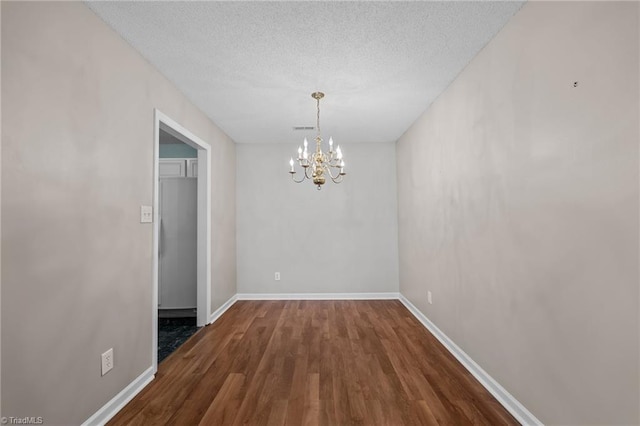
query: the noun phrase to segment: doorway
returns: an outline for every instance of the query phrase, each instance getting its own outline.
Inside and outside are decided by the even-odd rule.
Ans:
[[[178,123],[156,109],[154,119],[154,177],[153,288],[153,314],[152,318],[153,334],[153,367],[156,372],[158,361],[197,328],[210,323],[210,262],[211,240],[210,225],[211,221],[210,182],[210,146]],[[169,161],[161,159],[161,146],[168,141],[175,144],[171,151],[175,151],[179,143],[182,150],[191,154],[184,158],[180,169],[181,161]],[[159,345],[159,331],[164,331],[163,346]]]
[[[158,260],[159,264],[158,285],[158,362],[160,363],[197,331],[197,213],[197,150],[165,131],[161,126],[159,141],[159,241]]]

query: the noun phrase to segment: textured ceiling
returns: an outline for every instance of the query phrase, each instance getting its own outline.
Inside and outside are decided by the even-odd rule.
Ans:
[[[315,126],[315,101],[309,95],[319,89],[327,94],[321,102],[321,128],[325,141],[331,135],[337,143],[370,142],[391,142],[397,140],[415,120],[455,78],[464,67],[492,38],[521,6],[523,2],[133,2],[91,2],[87,5],[155,66],[237,143],[256,143],[263,142],[299,144],[301,137],[314,135],[314,131],[293,131],[293,126]]]

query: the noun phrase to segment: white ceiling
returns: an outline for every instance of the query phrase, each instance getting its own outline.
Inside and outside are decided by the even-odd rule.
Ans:
[[[416,119],[455,78],[464,67],[522,6],[522,2],[176,2],[125,1],[121,2],[89,2],[88,6],[155,66],[237,143],[290,143],[297,145],[303,136],[314,136],[314,131],[294,131],[292,126],[315,126],[315,101],[309,95],[320,89],[327,95],[321,102],[321,128],[325,141],[331,135],[337,143],[370,142],[392,142],[398,139]]]

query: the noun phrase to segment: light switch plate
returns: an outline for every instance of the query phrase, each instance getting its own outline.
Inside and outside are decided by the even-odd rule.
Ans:
[[[153,210],[152,206],[149,206],[141,205],[140,212],[140,222],[143,223],[152,223],[153,221]]]

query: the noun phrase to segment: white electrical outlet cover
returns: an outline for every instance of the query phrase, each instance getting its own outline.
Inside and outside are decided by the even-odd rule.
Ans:
[[[113,357],[113,348],[110,348],[108,351],[104,352],[101,356],[101,375],[103,376],[109,372],[113,367],[114,363],[113,362],[114,358]]]

